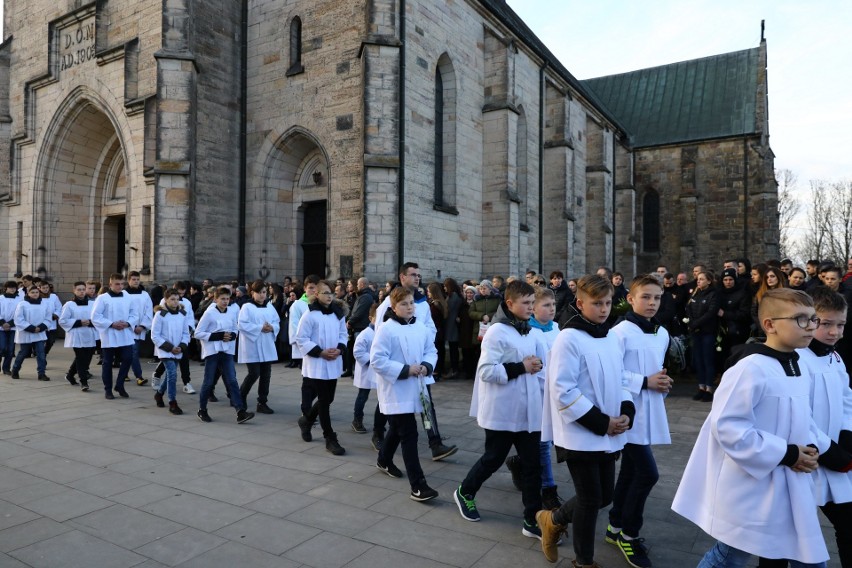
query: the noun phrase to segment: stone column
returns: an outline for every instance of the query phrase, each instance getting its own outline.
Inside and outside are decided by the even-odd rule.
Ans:
[[[606,127],[599,124],[591,117],[587,117],[587,154],[586,177],[586,271],[594,271],[599,265],[613,267],[613,175],[612,132]]]
[[[616,170],[615,191],[615,253],[614,263],[615,269],[623,273],[627,281],[636,274],[637,266],[637,245],[639,240],[636,230],[636,216],[637,212],[636,193],[634,184],[632,152],[619,140],[615,145],[615,166]]]
[[[576,216],[576,199],[574,193],[574,144],[570,129],[570,95],[562,91],[554,84],[546,82],[546,91],[543,166],[543,233],[544,237],[542,270],[548,273],[554,270],[560,270],[567,274],[574,254],[574,227]]]

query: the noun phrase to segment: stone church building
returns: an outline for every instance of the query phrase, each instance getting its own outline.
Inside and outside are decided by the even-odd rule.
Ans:
[[[402,260],[420,261],[424,279],[520,274],[529,268],[579,275],[604,263],[630,274],[664,261],[675,266],[745,253],[757,259],[777,254],[776,190],[768,141],[765,43],[752,50],[601,79],[578,82],[502,0],[93,0],[5,0],[4,39],[0,50],[0,274],[29,273],[52,278],[62,292],[77,278],[100,277],[124,268],[141,270],[146,280],[302,277],[306,273],[388,279]]]

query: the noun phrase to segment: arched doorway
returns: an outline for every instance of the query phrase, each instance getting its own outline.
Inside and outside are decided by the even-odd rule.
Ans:
[[[85,98],[79,99],[59,109],[46,137],[37,173],[34,207],[36,259],[35,268],[38,273],[53,279],[58,291],[65,292],[73,281],[82,278],[102,278],[112,272],[126,270],[127,232],[127,207],[129,188],[125,152],[114,124],[97,103]]]
[[[294,128],[276,141],[267,153],[262,180],[263,186],[252,206],[248,226],[249,259],[253,256],[258,260],[256,275],[278,280],[289,274],[300,279],[308,274],[328,275],[328,204],[330,177],[327,155],[314,137],[305,130]],[[256,277],[250,272],[249,277]]]

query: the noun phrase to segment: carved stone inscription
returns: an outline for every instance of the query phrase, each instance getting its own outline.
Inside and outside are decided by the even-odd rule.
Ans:
[[[60,71],[65,71],[95,58],[95,23],[93,18],[74,26],[70,26],[59,30],[60,51],[59,49]]]

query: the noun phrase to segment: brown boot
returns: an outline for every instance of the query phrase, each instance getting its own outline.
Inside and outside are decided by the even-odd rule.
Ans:
[[[543,510],[536,513],[536,521],[541,531],[542,539],[541,537],[542,550],[546,559],[552,563],[558,562],[558,554],[557,545],[560,539],[560,535],[565,531],[566,526],[556,524],[553,520],[553,516],[551,510]]]
[[[169,404],[169,412],[172,414],[177,415],[181,415],[183,412],[181,408],[178,405],[176,401],[170,401]]]

